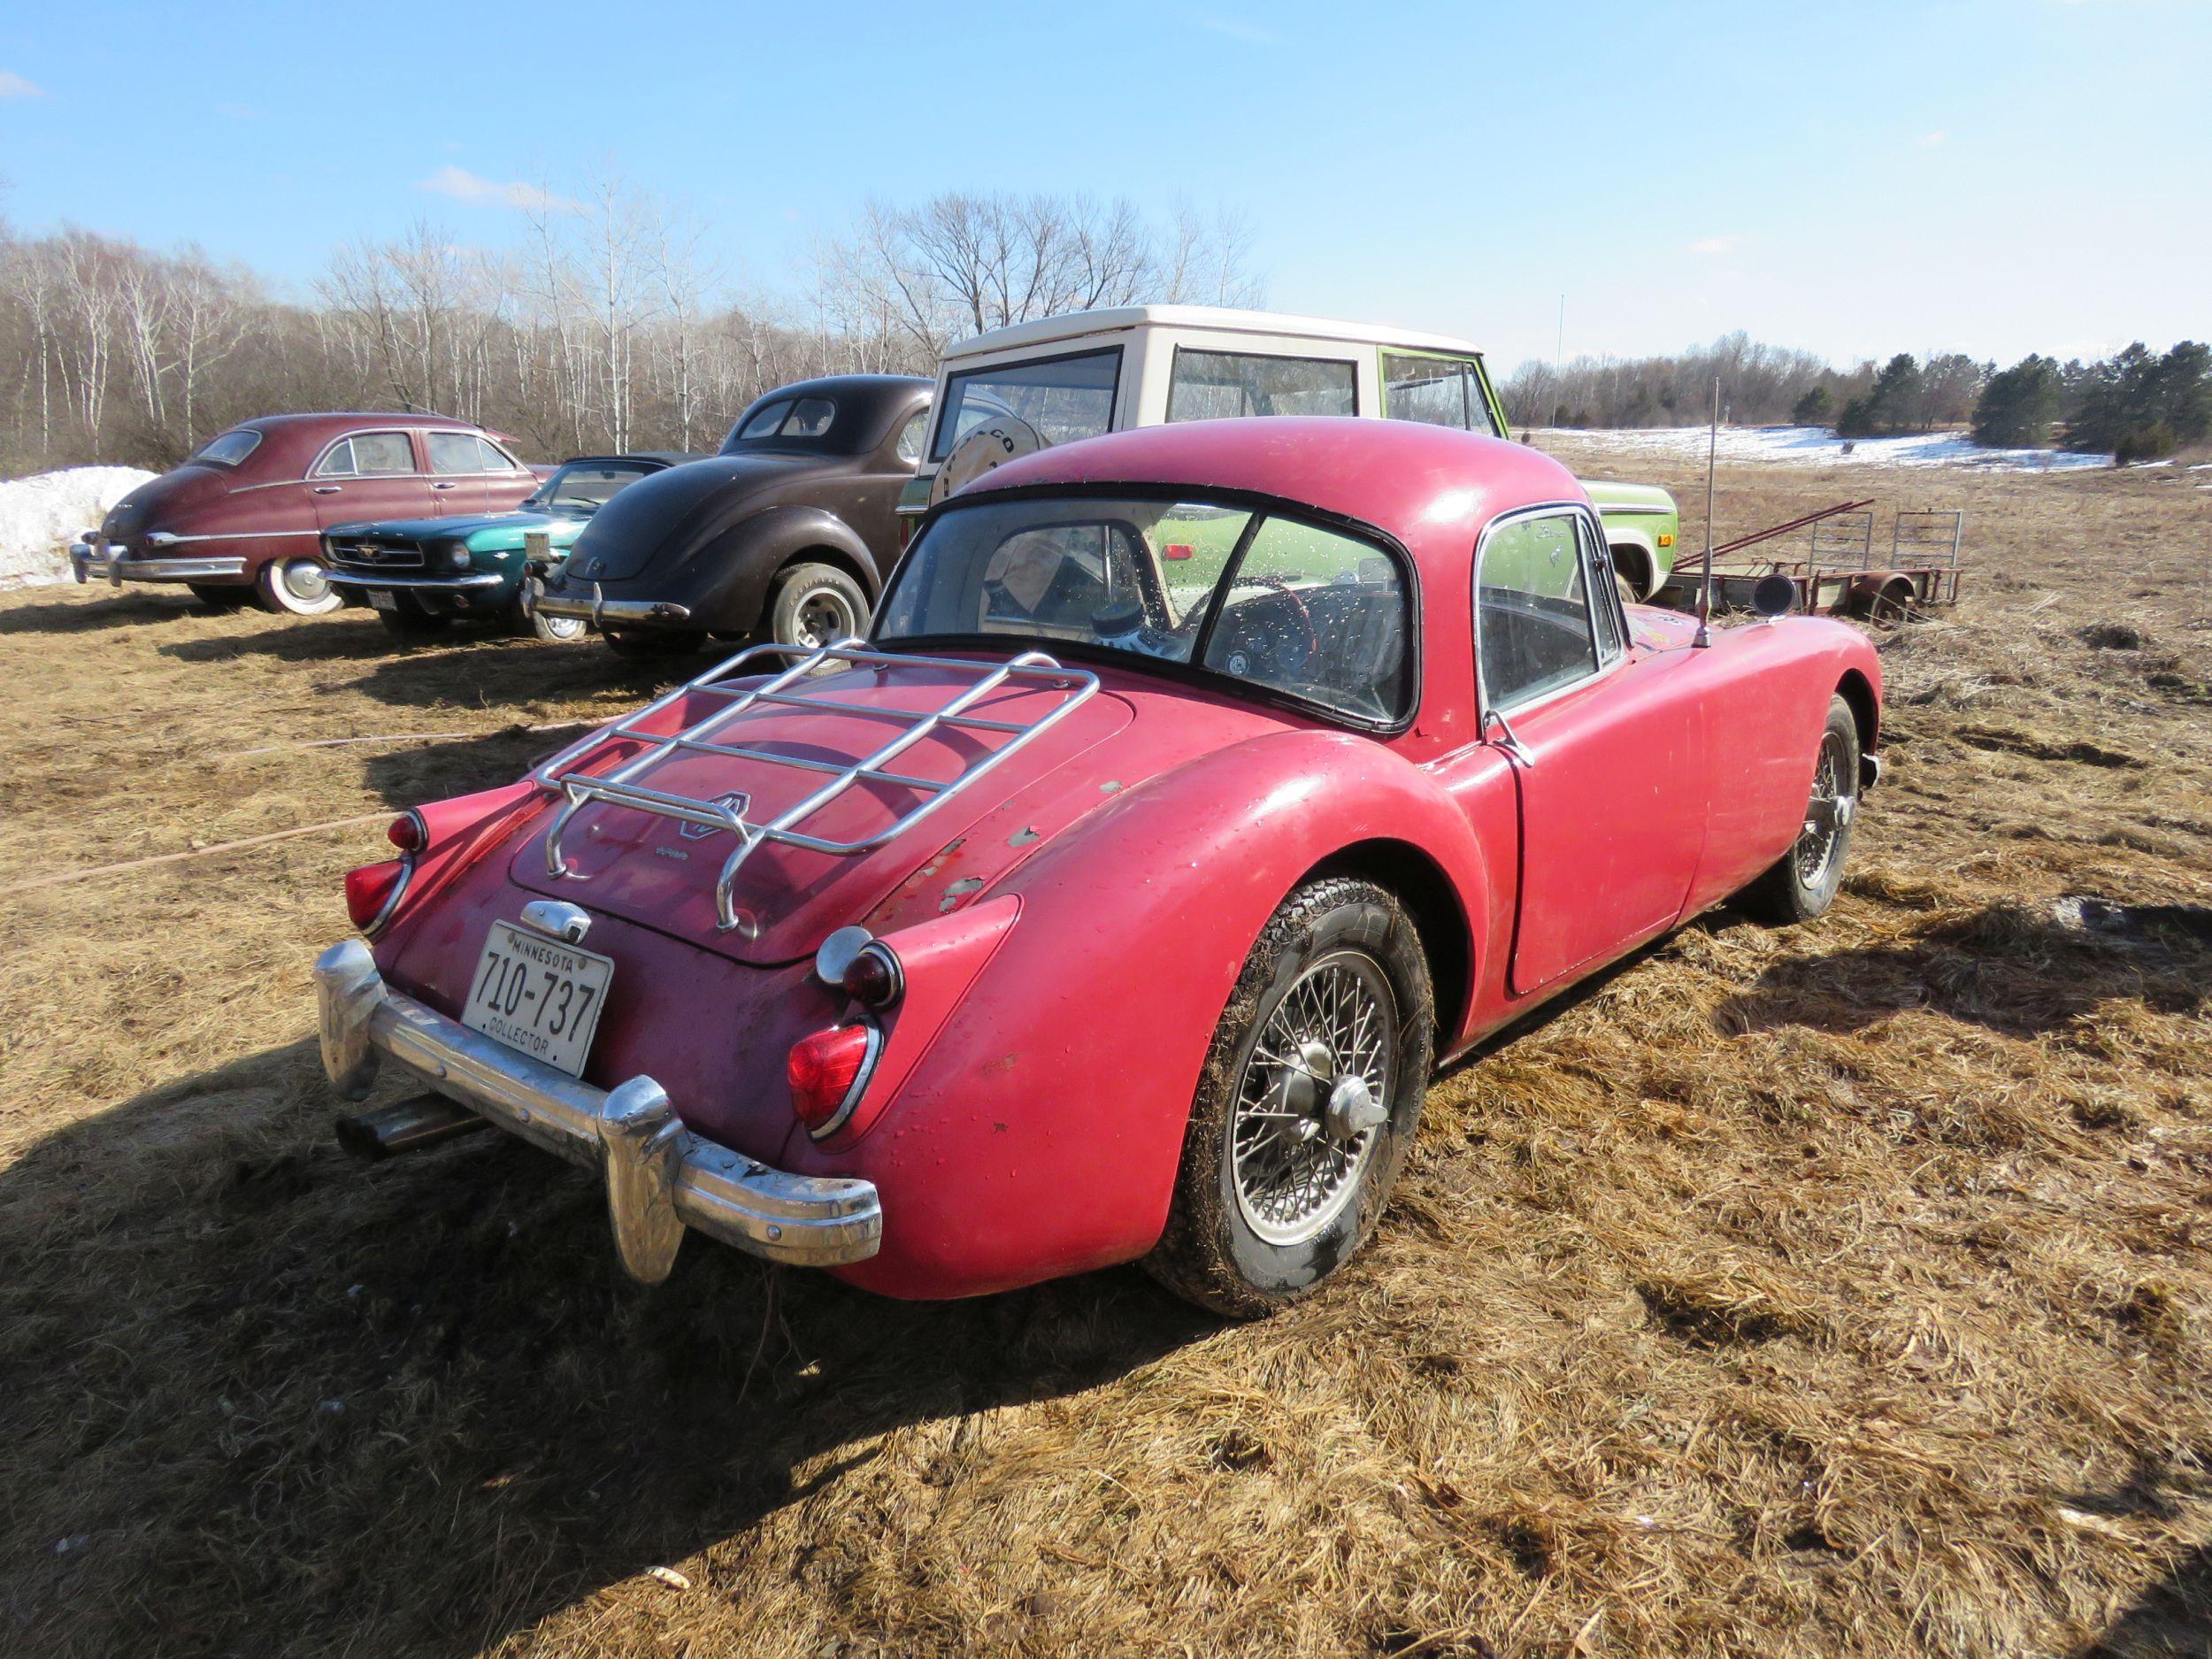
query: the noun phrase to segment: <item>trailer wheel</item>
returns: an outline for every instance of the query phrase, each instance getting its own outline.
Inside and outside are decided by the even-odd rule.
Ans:
[[[1875,626],[1892,628],[1902,626],[1909,618],[1916,594],[1911,580],[1903,576],[1894,576],[1886,580],[1869,595],[1865,604],[1866,618]]]

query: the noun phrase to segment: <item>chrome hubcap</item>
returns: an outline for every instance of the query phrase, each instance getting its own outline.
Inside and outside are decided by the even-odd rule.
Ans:
[[[857,619],[845,596],[833,588],[816,588],[803,595],[796,608],[795,626],[797,638],[792,642],[812,649],[858,633]]]
[[[283,585],[293,596],[308,603],[319,602],[328,595],[329,588],[326,572],[320,565],[306,560],[296,560],[285,566],[281,575]]]
[[[1832,732],[1824,735],[1802,828],[1793,853],[1799,880],[1806,887],[1816,887],[1824,879],[1856,808],[1853,780],[1846,776],[1850,759],[1843,738]]]
[[[1347,951],[1328,956],[1307,969],[1270,1014],[1244,1066],[1231,1126],[1233,1180],[1240,1213],[1256,1235],[1272,1245],[1295,1245],[1317,1236],[1354,1197],[1386,1122],[1397,1043],[1394,997],[1379,966],[1364,955]]]

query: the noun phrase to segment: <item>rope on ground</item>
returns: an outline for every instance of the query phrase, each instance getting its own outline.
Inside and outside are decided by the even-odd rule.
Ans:
[[[384,811],[302,826],[200,848],[77,870],[55,872],[0,888],[0,897],[70,882],[248,849],[296,837],[373,823],[388,823],[394,815]]]
[[[578,729],[603,723],[591,720],[574,720],[520,726],[500,727],[487,731],[383,734],[289,741],[241,750],[219,753],[214,758],[241,758],[294,750],[367,744],[453,741],[500,735],[516,731],[534,734]]]

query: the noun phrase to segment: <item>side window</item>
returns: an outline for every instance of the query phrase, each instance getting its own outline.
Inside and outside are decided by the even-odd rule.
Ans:
[[[1614,579],[1610,551],[1598,526],[1587,517],[1578,517],[1587,568],[1586,579],[1594,615],[1598,653],[1601,664],[1610,664],[1625,650],[1625,637],[1617,586]]]
[[[922,455],[930,411],[926,408],[910,418],[901,428],[895,447],[898,459],[909,465],[918,465]]]
[[[1198,350],[1179,347],[1175,351],[1166,419],[1170,422],[1251,416],[1356,416],[1356,365],[1350,361]]]
[[[356,434],[350,441],[355,471],[363,476],[409,475],[417,470],[407,434],[400,432]]]
[[[426,434],[431,471],[442,474],[472,474],[484,470],[484,464],[478,449],[478,442],[472,434],[449,432],[434,432]]]
[[[496,445],[478,435],[473,440],[478,454],[480,470],[490,472],[519,471],[518,464]]]
[[[1560,511],[1513,519],[1487,532],[1480,547],[1477,589],[1479,666],[1490,704],[1504,710],[1593,674],[1599,665],[1578,512]]]
[[[318,477],[355,476],[357,471],[353,457],[352,440],[341,440],[328,450],[316,468],[314,475]]]
[[[1495,436],[1495,432],[1483,393],[1477,364],[1467,359],[1386,352],[1382,355],[1385,416],[1391,419],[1448,426]]]
[[[1405,672],[1409,618],[1404,580],[1395,561],[1371,543],[1318,526],[1272,515],[1263,521],[1222,591],[1206,648],[1203,665],[1243,680],[1264,684],[1364,719],[1386,720],[1402,713],[1407,704]]]
[[[826,433],[834,418],[836,410],[834,402],[827,398],[810,397],[798,400],[780,434],[788,437],[818,437]]]

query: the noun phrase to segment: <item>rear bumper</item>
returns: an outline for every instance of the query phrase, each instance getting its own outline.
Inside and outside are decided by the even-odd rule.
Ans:
[[[531,608],[546,616],[580,618],[603,628],[606,624],[680,626],[688,623],[692,613],[687,606],[674,603],[605,598],[600,583],[588,583],[588,595],[549,592],[541,580],[532,578],[529,584]]]
[[[118,550],[81,541],[71,544],[69,556],[74,578],[81,585],[96,578],[118,586],[126,581],[207,582],[243,580],[247,561],[241,557],[133,558]]]
[[[632,1277],[649,1285],[666,1278],[687,1227],[770,1261],[826,1268],[865,1260],[879,1248],[883,1218],[876,1188],[860,1179],[800,1176],[777,1171],[695,1134],[680,1123],[660,1085],[641,1073],[608,1092],[539,1063],[426,1007],[385,984],[365,944],[350,939],[328,949],[315,964],[321,1049],[326,1073],[342,1095],[357,1100],[369,1092],[381,1061],[388,1059],[428,1088],[523,1140],[603,1175],[618,1256]]]

